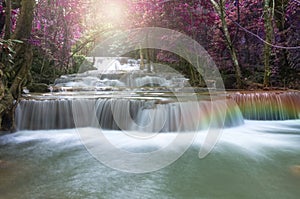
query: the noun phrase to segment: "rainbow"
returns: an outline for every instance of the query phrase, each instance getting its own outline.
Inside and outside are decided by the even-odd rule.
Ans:
[[[229,95],[232,99],[236,101],[245,119],[254,120],[281,120],[300,119],[300,92],[288,92],[290,91],[284,92],[276,91],[264,92],[260,92],[254,91],[256,92],[241,92],[230,94]]]

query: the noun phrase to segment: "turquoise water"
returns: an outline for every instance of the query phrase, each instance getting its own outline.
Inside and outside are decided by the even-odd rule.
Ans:
[[[0,166],[0,199],[23,198],[101,198],[105,199],[128,198],[136,199],[141,198],[161,198],[226,199],[244,198],[249,199],[257,198],[266,199],[298,199],[300,194],[300,171],[294,169],[296,165],[300,165],[300,120],[291,120],[289,121],[245,121],[245,125],[238,127],[225,129],[218,143],[212,152],[205,159],[199,159],[198,154],[205,132],[201,131],[198,138],[185,154],[172,164],[158,171],[145,174],[136,174],[126,173],[112,169],[104,165],[91,156],[82,144],[75,130],[23,131],[0,137],[0,158],[2,162]],[[118,139],[118,143],[124,148],[136,151],[159,147],[173,134],[167,132],[159,143],[148,143],[143,145],[118,138],[121,132],[107,130],[106,134],[114,139]],[[119,160],[121,165],[124,160]]]

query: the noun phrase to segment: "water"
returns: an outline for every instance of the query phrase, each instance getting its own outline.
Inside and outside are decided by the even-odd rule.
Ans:
[[[138,64],[128,64],[123,66],[113,61],[108,74],[101,71],[102,61],[97,64],[97,70],[75,75],[63,76],[56,81],[53,90],[66,92],[51,93],[42,95],[29,94],[21,101],[16,110],[16,126],[19,132],[0,136],[0,199],[22,198],[26,199],[37,198],[101,198],[105,199],[126,198],[136,199],[140,198],[189,199],[254,199],[298,199],[300,194],[300,119],[299,92],[228,93],[226,103],[224,93],[213,92],[217,96],[209,96],[203,93],[194,93],[193,89],[185,86],[187,79],[173,71],[168,71],[158,74],[138,71]],[[124,173],[106,166],[91,155],[82,143],[78,132],[95,133],[101,126],[105,136],[117,149],[139,154],[150,153],[163,149],[165,153],[150,163],[160,163],[182,149],[181,140],[188,140],[191,134],[196,136],[188,150],[172,164],[154,172],[141,174]],[[202,160],[198,156],[211,126],[218,129],[224,126],[221,137],[211,153]],[[136,164],[123,157],[116,159],[114,154],[107,153],[107,157],[121,165],[130,165],[135,169]],[[151,136],[156,132],[155,139],[136,139],[127,136],[134,132],[134,136]],[[104,139],[97,142],[91,142],[92,147],[107,146]],[[176,136],[180,138],[178,144],[170,145]],[[120,72],[117,68],[124,70]]]
[[[139,70],[139,65],[135,64],[134,67],[129,64],[125,64],[121,65],[118,60],[111,60],[111,66],[106,66],[109,67],[104,69],[98,68],[98,70],[88,71],[78,74],[64,75],[57,79],[56,79],[52,88],[55,91],[74,90],[78,91],[95,90],[100,90],[104,88],[108,88],[120,90],[127,88],[131,88],[132,89],[136,88],[138,89],[148,87],[177,88],[182,88],[189,85],[188,83],[188,79],[184,77],[184,76],[168,66],[160,64],[154,64],[156,68],[159,72],[156,73],[152,71],[145,71]],[[117,68],[114,66],[118,66]]]
[[[92,157],[82,145],[75,129],[61,130],[27,131],[22,131],[0,137],[0,157],[2,161],[0,169],[0,199],[21,198],[101,198],[107,199],[114,198],[211,198],[232,199],[236,198],[287,199],[295,199],[300,197],[300,172],[293,171],[294,165],[300,165],[300,120],[280,121],[252,121],[246,120],[244,125],[225,129],[220,140],[210,155],[200,161],[198,153],[206,131],[198,131],[199,136],[194,143],[184,155],[171,165],[158,171],[146,174],[130,174],[111,169],[105,166]],[[156,148],[163,147],[172,136],[172,133],[163,133],[159,142],[147,142],[142,145],[138,142],[129,142],[120,131],[108,131],[104,133],[125,150],[143,151],[148,148]],[[124,160],[119,160],[121,165]],[[85,130],[92,130],[90,127]]]
[[[300,118],[300,92],[290,92],[292,91],[286,92],[274,91],[272,92],[255,92],[235,93],[230,96],[236,101],[240,108],[243,113],[243,117],[247,119],[256,120],[283,120],[296,119]]]
[[[223,110],[226,114],[225,127],[233,127],[243,124],[243,117],[237,105],[233,100],[229,100],[225,103],[219,99],[212,102],[207,100],[196,102],[185,101],[181,102],[171,101],[164,102],[153,98],[148,100],[115,98],[83,99],[78,98],[73,100],[65,99],[22,100],[16,110],[16,126],[18,130],[31,130],[54,129],[65,129],[79,127],[85,127],[96,126],[91,123],[93,119],[93,112],[101,128],[113,130],[136,130],[146,132],[158,132],[190,131],[194,130],[207,129],[212,120],[215,126],[219,127],[223,126],[222,117]],[[151,119],[157,120],[151,123]]]

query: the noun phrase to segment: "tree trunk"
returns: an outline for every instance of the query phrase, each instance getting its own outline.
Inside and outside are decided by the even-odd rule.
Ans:
[[[270,64],[271,48],[270,44],[272,41],[272,18],[273,18],[271,9],[270,4],[270,0],[264,0],[264,25],[266,38],[266,42],[264,46],[264,69],[265,67],[264,74],[264,81],[263,83],[265,87],[268,87],[270,84],[270,79],[271,71]]]
[[[16,53],[14,57],[14,63],[12,71],[10,75],[13,77],[10,85],[5,85],[4,91],[5,89],[4,95],[0,103],[0,129],[8,130],[12,130],[14,126],[14,110],[21,95],[22,89],[27,80],[27,77],[29,73],[32,61],[32,50],[31,46],[28,42],[31,33],[32,27],[33,18],[34,14],[35,0],[23,0],[15,31],[12,37],[14,39],[20,40],[24,43],[16,44],[15,49]]]
[[[20,15],[17,22],[16,29],[12,37],[14,39],[24,40],[26,41],[30,38],[33,20],[35,3],[35,0],[22,0],[22,5],[20,13]]]
[[[230,53],[233,63],[235,71],[237,86],[237,88],[241,88],[242,86],[242,76],[240,67],[239,62],[237,56],[236,49],[235,49],[229,32],[226,20],[225,5],[225,0],[219,0],[218,4],[215,0],[210,0],[213,5],[214,8],[218,14],[221,20],[222,28],[225,37],[226,43],[226,45]]]
[[[26,84],[28,74],[29,74],[31,66],[33,55],[32,48],[30,44],[26,43],[20,45],[16,52],[17,52],[17,56],[15,59],[19,61],[16,67],[18,71],[10,88],[10,91],[14,98],[17,99],[21,96],[22,91],[22,87]]]
[[[6,3],[6,7],[5,12],[6,16],[5,21],[5,34],[4,39],[9,39],[11,36],[11,0],[7,0],[5,1]]]
[[[276,27],[278,28],[278,33],[280,37],[279,41],[277,41],[278,43],[282,45],[286,45],[288,36],[288,32],[289,26],[287,22],[286,24],[286,14],[289,1],[290,0],[275,0],[275,9],[276,11],[273,16],[276,23]],[[278,72],[281,78],[284,87],[287,85],[285,84],[290,77],[291,75],[291,71],[289,65],[288,57],[290,52],[286,49],[277,49],[276,51],[276,55],[278,62],[276,63],[279,67],[279,71]]]

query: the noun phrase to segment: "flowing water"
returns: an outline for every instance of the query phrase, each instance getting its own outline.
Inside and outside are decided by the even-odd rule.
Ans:
[[[113,198],[224,198],[231,199],[235,198],[288,199],[298,199],[300,194],[300,170],[296,165],[300,165],[300,120],[274,122],[246,121],[244,125],[238,127],[225,129],[219,142],[212,152],[205,159],[199,159],[198,154],[205,132],[199,130],[199,136],[185,154],[173,164],[161,170],[146,174],[133,174],[116,171],[105,166],[92,157],[81,143],[75,129],[64,130],[22,131],[8,135],[0,137],[0,149],[1,159],[6,162],[1,164],[0,173],[0,198],[102,198],[106,199]],[[138,143],[130,142],[121,136],[119,131],[106,131],[106,135],[114,139],[125,149],[139,150],[142,148],[163,146],[170,139],[171,133],[167,133],[160,138],[160,142],[146,143],[142,146]],[[120,159],[120,164],[125,160]]]
[[[212,102],[206,100],[198,102],[189,101],[185,102],[163,102],[152,99],[148,100],[113,98],[102,98],[98,99],[81,99],[65,100],[61,99],[55,100],[22,100],[16,110],[16,125],[18,130],[65,129],[79,127],[85,127],[96,126],[91,123],[93,115],[91,113],[95,112],[98,121],[101,128],[113,130],[133,130],[142,131],[139,127],[147,125],[147,129],[142,130],[148,132],[172,132],[176,131],[180,132],[205,129],[210,125],[210,116],[215,119],[215,125],[220,127],[224,125],[221,120],[222,116],[222,110],[226,111],[226,115],[225,126],[230,127],[237,126],[243,123],[243,116],[235,102],[232,100],[227,100],[227,104],[220,100]],[[158,121],[149,122],[149,116]],[[79,122],[75,125],[74,118],[75,116]],[[134,126],[134,122],[141,125]],[[128,117],[125,113],[129,113]],[[159,123],[163,125],[160,127]]]
[[[300,195],[300,93],[294,92],[228,93],[226,102],[218,98],[211,100],[206,97],[193,101],[186,99],[179,101],[163,87],[172,87],[181,88],[186,80],[178,75],[174,80],[170,74],[155,76],[147,74],[143,77],[134,73],[124,77],[119,74],[106,74],[101,77],[96,76],[88,77],[87,73],[81,78],[69,76],[60,78],[55,86],[57,90],[80,90],[80,92],[63,92],[40,95],[29,94],[21,101],[16,110],[16,124],[17,132],[0,136],[0,199],[65,198],[79,199],[84,198],[101,198],[106,199],[127,198],[136,199],[140,198],[179,199],[183,198],[198,199],[298,199]],[[85,148],[78,132],[96,132],[100,126],[105,137],[119,149],[136,153],[149,153],[161,149],[165,150],[164,155],[154,161],[158,164],[182,146],[174,145],[167,147],[176,135],[184,140],[194,132],[196,136],[188,150],[172,164],[156,171],[142,174],[128,173],[112,169],[99,161]],[[210,128],[223,128],[221,136],[210,154],[201,160],[198,155]],[[157,132],[156,139],[145,140],[128,138],[123,131],[151,134]],[[105,92],[99,87],[117,87],[117,95],[111,90]],[[114,161],[121,165],[128,164],[128,160],[122,157]],[[160,86],[153,90],[147,86]],[[97,143],[104,146],[104,140]],[[81,85],[86,89],[78,89]],[[129,87],[135,87],[130,90],[125,89]],[[93,94],[89,96],[91,89]]]

